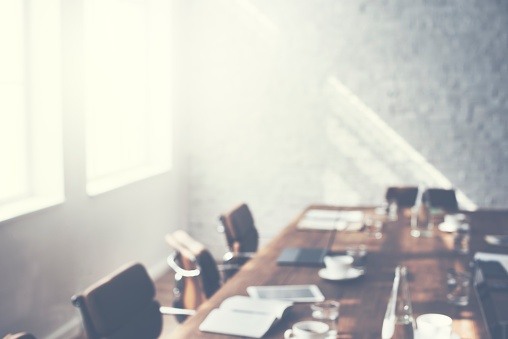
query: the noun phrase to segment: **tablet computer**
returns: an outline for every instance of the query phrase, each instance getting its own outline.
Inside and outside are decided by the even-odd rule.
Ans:
[[[325,300],[324,296],[317,285],[276,285],[274,286],[251,286],[247,287],[247,292],[250,296],[255,298],[270,299],[285,300],[299,302],[315,302]]]

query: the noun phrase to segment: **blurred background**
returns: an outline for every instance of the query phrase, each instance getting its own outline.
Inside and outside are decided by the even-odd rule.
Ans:
[[[205,243],[217,257],[223,253],[226,241],[216,230],[218,215],[243,201],[249,204],[262,237],[269,239],[310,203],[349,205],[381,205],[387,185],[423,184],[460,190],[464,208],[508,208],[508,2],[494,0],[418,1],[386,0],[375,1],[297,0],[106,0],[44,0],[58,22],[57,59],[52,58],[56,72],[42,84],[61,79],[61,83],[50,88],[61,89],[61,151],[62,199],[57,205],[0,222],[0,336],[9,331],[28,330],[44,338],[66,338],[80,326],[80,318],[69,302],[72,295],[128,260],[144,262],[154,277],[166,271],[164,260],[169,251],[163,240],[164,234],[181,227]],[[117,134],[122,121],[131,121],[132,129],[139,125],[126,114],[155,97],[162,105],[161,116],[169,130],[157,140],[168,147],[161,171],[142,180],[103,191],[90,184],[91,172],[100,177],[99,159],[119,158],[121,162],[140,156],[130,143],[123,159],[114,148],[105,147],[107,140],[117,140],[117,148],[127,145]],[[113,78],[128,84],[139,84],[146,80],[140,69],[128,67],[146,56],[133,43],[156,38],[153,32],[163,32],[160,52],[150,54],[147,64],[163,63],[162,67],[145,70],[160,84],[154,92],[97,80],[114,68]],[[108,129],[93,131],[94,122],[109,116]],[[127,100],[146,94],[133,105]],[[25,13],[38,6],[26,3]],[[94,146],[103,152],[98,155],[90,151]],[[156,16],[149,10],[163,6]],[[137,34],[151,24],[145,35]],[[93,43],[102,36],[101,45]]]

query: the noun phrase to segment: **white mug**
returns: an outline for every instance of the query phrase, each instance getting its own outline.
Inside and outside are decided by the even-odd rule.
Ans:
[[[284,334],[284,338],[287,339],[295,338],[296,339],[323,339],[327,337],[329,330],[329,326],[325,323],[317,321],[302,321],[294,324],[291,329],[286,330]]]
[[[338,273],[346,272],[351,266],[354,260],[353,257],[349,256],[325,256],[324,258],[324,262],[327,270],[331,272]]]
[[[419,337],[423,339],[450,339],[452,331],[452,319],[446,315],[434,313],[430,313],[428,314],[423,314],[417,317],[416,321]]]
[[[446,214],[444,217],[444,222],[448,224],[455,225],[457,225],[458,227],[459,221],[460,223],[458,216],[454,214]]]

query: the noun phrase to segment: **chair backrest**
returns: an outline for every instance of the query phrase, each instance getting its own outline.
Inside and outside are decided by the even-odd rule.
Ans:
[[[451,189],[432,188],[428,188],[423,194],[423,201],[431,208],[436,208],[443,209],[445,212],[452,213],[458,212],[459,208],[458,206],[458,202],[456,197],[455,190]]]
[[[4,339],[35,339],[37,338],[33,335],[27,332],[18,332],[20,333],[15,333],[7,334],[7,335],[2,338]]]
[[[244,202],[228,212],[221,215],[220,220],[223,226],[228,246],[231,252],[235,253],[246,252],[256,252],[258,247],[259,239],[259,235],[254,222],[252,214],[248,206]]]
[[[82,294],[73,296],[72,301],[74,305],[80,309],[85,330],[89,339],[102,338],[119,339],[156,338],[160,335],[162,328],[162,316],[159,310],[160,305],[155,299],[155,287],[144,266],[138,263],[132,263],[122,267],[89,287]]]
[[[395,202],[398,207],[403,208],[408,208],[414,206],[415,204],[418,192],[418,186],[402,186],[398,187],[393,186],[389,187],[388,186],[385,196],[387,203]]]
[[[166,235],[166,242],[176,250],[168,258],[168,264],[174,270],[179,294],[179,300],[174,306],[187,309],[197,309],[200,305],[214,294],[221,287],[221,276],[216,262],[211,254],[203,244],[193,238],[186,232],[182,230],[178,230],[170,234]]]

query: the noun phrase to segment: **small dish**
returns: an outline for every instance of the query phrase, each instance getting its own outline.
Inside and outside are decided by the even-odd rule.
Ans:
[[[325,268],[319,270],[318,275],[322,278],[326,280],[337,281],[341,281],[355,279],[365,274],[365,270],[351,267],[347,271],[341,272],[335,272],[328,270]]]
[[[455,223],[451,223],[443,222],[438,225],[438,229],[443,232],[450,233],[457,231],[458,227],[459,226]]]

